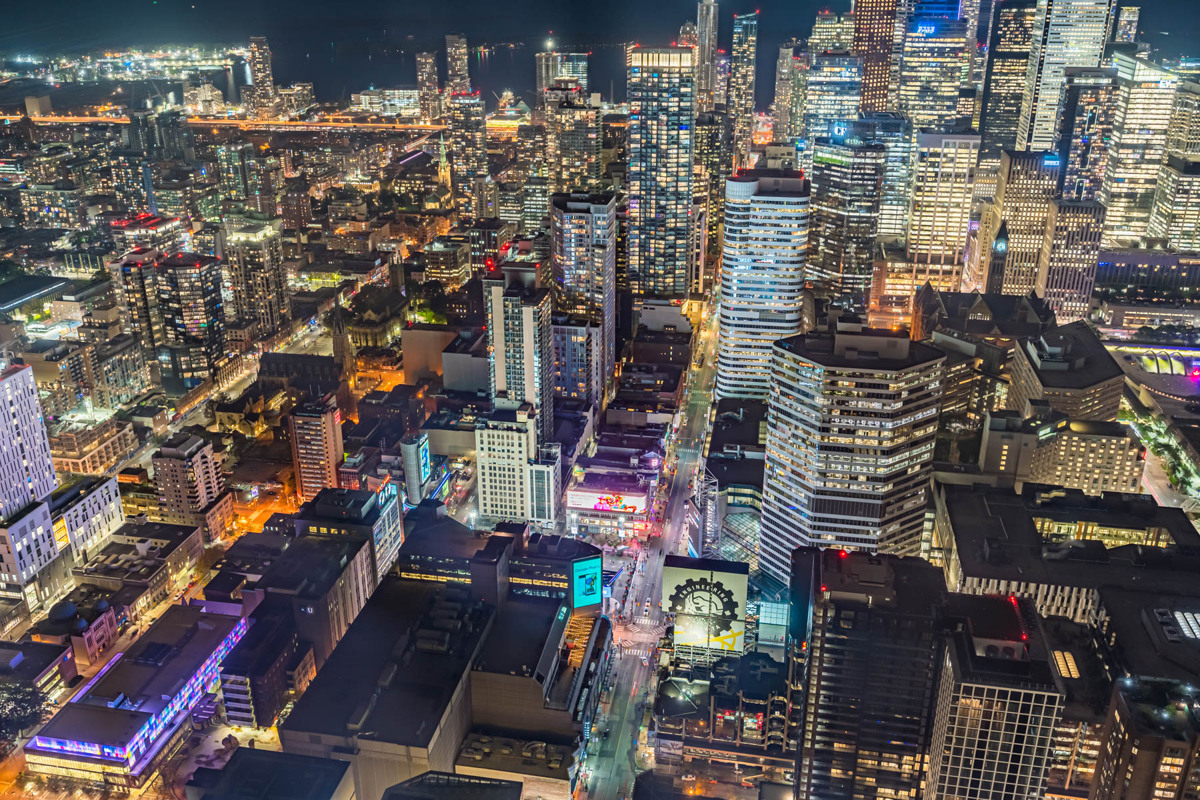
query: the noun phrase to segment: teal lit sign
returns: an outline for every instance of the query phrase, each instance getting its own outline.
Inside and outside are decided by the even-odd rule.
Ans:
[[[573,607],[578,608],[599,603],[601,598],[601,561],[600,557],[596,557],[573,563]]]

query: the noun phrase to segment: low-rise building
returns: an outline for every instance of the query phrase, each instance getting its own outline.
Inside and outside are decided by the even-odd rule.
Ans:
[[[45,619],[38,621],[29,633],[34,642],[72,647],[76,663],[88,665],[95,665],[102,654],[116,641],[118,634],[117,618],[111,600],[112,592],[101,587],[84,584],[77,587],[63,599],[50,608]]]
[[[1011,385],[1008,397],[1008,408],[1023,413],[1027,412],[1027,404],[1043,399],[1054,409],[1073,419],[1111,421],[1116,419],[1124,383],[1124,372],[1088,325],[1082,320],[1050,330],[1038,338],[1024,341],[1015,349],[1011,369]]]
[[[221,661],[246,632],[246,619],[205,613],[199,607],[174,605],[148,629],[111,666],[43,726],[24,748],[27,769],[30,773],[61,776],[110,785],[139,789],[155,776],[160,763],[191,730],[190,712],[209,692],[215,690]]]
[[[61,691],[79,675],[73,646],[34,641],[0,641],[0,682],[19,682],[37,687],[48,699],[56,702]]]
[[[55,431],[50,437],[51,452],[55,468],[58,472],[95,475],[105,474],[117,466],[137,448],[138,442],[131,423],[118,420],[113,416],[98,424],[81,422],[72,423]]]
[[[322,489],[310,502],[304,504],[295,518],[297,535],[312,534],[361,537],[367,541],[373,575],[372,586],[377,585],[391,569],[404,538],[404,532],[399,499],[394,491],[377,492],[336,488]]]
[[[229,800],[234,797],[244,800],[354,800],[354,781],[347,761],[298,755],[239,746],[221,769],[198,767],[185,787],[187,800]]]

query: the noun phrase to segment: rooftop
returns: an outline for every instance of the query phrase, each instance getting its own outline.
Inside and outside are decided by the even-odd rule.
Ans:
[[[351,763],[344,761],[239,747],[221,770],[199,768],[189,783],[189,787],[204,790],[200,800],[329,800],[335,797],[344,781],[353,781],[347,775]]]
[[[573,746],[549,744],[544,741],[524,741],[472,732],[464,739],[456,761],[456,770],[485,770],[567,783],[573,770]]]
[[[775,347],[827,368],[856,368],[892,371],[926,366],[944,358],[944,354],[935,348],[910,340],[904,332],[850,326],[832,333],[814,333],[797,335],[777,341]]]
[[[267,569],[255,587],[268,591],[284,593],[304,598],[319,598],[325,596],[339,580],[347,566],[370,541],[365,537],[340,535],[332,536],[309,534],[296,538]]]
[[[1170,591],[1176,587],[1190,590],[1200,573],[1200,536],[1182,510],[1158,506],[1151,496],[1111,493],[1096,497],[1061,488],[1027,483],[1019,494],[1007,488],[939,484],[936,491],[943,499],[954,537],[953,545],[964,576],[984,580],[1019,580],[1030,583],[1099,588],[1108,585],[1134,588],[1145,582]],[[1136,541],[1108,546],[1098,537],[1113,535]]]
[[[441,722],[451,698],[476,655],[486,628],[491,625],[494,609],[473,598],[465,587],[388,577],[382,582],[282,726],[283,736],[311,733],[342,737],[354,734],[402,746],[427,747]]]
[[[1044,334],[1038,339],[1025,342],[1023,351],[1035,370],[1041,384],[1046,387],[1068,389],[1082,388],[1106,381],[1123,378],[1124,372],[1087,323],[1082,320],[1055,328]]]
[[[429,771],[389,788],[383,796],[383,800],[521,800],[524,785],[520,782],[485,777],[434,771]]]

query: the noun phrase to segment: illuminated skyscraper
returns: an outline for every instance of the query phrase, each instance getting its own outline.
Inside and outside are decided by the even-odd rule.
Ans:
[[[841,322],[835,331],[800,335],[775,342],[769,372],[770,388],[765,457],[760,563],[764,572],[784,578],[792,549],[803,546],[840,547],[914,555],[919,554],[941,393],[942,352],[909,339],[906,332],[866,328],[855,321]]]
[[[445,38],[447,62],[447,70],[446,93],[451,95],[470,92],[469,65],[469,54],[466,37],[460,34],[447,34]]]
[[[715,0],[701,0],[697,6],[697,27],[698,41],[696,52],[695,76],[697,107],[700,112],[711,111],[715,103],[716,69],[718,27],[718,7]]]
[[[1169,126],[1178,79],[1173,73],[1142,57],[1116,51],[1113,56],[1113,66],[1117,73],[1117,95],[1116,110],[1105,178],[1100,193],[1100,200],[1107,208],[1104,237],[1106,246],[1144,237],[1153,207],[1159,167],[1165,157]]]
[[[808,248],[808,279],[821,282],[839,295],[848,296],[861,306],[871,281],[885,168],[886,151],[883,144],[860,139],[844,127],[833,126],[839,128],[832,136],[815,138],[813,153],[811,220]]]
[[[157,343],[156,353],[163,385],[172,391],[181,393],[194,388],[215,376],[218,363],[224,355],[225,314],[222,302],[222,271],[220,262],[215,258],[188,253],[176,253],[160,258],[155,265],[158,308],[161,316],[161,341]]]
[[[863,113],[845,120],[834,120],[829,123],[828,134],[832,137],[839,137],[863,143],[880,144],[884,149],[882,192],[880,196],[877,236],[881,241],[903,241],[907,235],[907,223],[909,214],[913,143],[912,126],[905,116],[897,112],[879,112],[875,113]]]
[[[636,48],[631,51],[627,91],[630,105],[628,191],[629,202],[628,281],[635,294],[681,297],[688,293],[688,258],[693,197],[693,136],[695,111],[693,69],[691,48]]]
[[[855,27],[853,14],[849,13],[839,16],[835,11],[823,10],[817,13],[812,30],[807,42],[808,51],[815,54],[830,51],[851,51],[853,47],[854,31]]]
[[[252,83],[257,87],[261,87],[265,90],[274,92],[274,84],[271,52],[266,37],[255,36],[250,38],[249,55],[248,59]]]
[[[269,222],[247,222],[229,226],[226,235],[225,253],[232,301],[225,317],[256,325],[259,338],[265,338],[284,330],[290,317],[290,307],[288,302],[286,267],[283,260],[280,219]]]
[[[957,291],[971,210],[980,137],[975,131],[952,132],[922,130],[915,134],[914,170],[907,242],[907,257],[913,276],[913,285],[918,287],[928,280],[935,288],[947,291]]]
[[[438,72],[437,52],[421,52],[416,55],[418,91],[418,97],[421,119],[426,122],[431,122],[441,117],[441,101]]]
[[[485,105],[479,92],[451,94],[448,100],[449,136],[448,146],[455,206],[460,213],[469,217],[482,215],[476,207],[475,189],[477,180],[487,179],[488,173]]]
[[[344,458],[341,414],[333,393],[322,398],[297,406],[288,417],[288,422],[295,475],[296,493],[302,501],[312,500],[321,490],[338,487],[338,470]]]
[[[1032,46],[1027,67],[1026,82],[1018,128],[1017,149],[1046,150],[1054,146],[1067,67],[1099,67],[1110,30],[1114,0],[1039,0],[1032,35]]]
[[[575,84],[586,100],[588,90],[588,53],[572,53],[553,51],[535,53],[537,103],[541,105],[545,102],[544,94],[548,89],[552,89],[562,79],[568,79]]]
[[[763,399],[768,395],[772,345],[776,340],[805,331],[804,314],[805,260],[809,229],[809,182],[796,170],[748,170],[726,180],[716,387],[718,397],[749,397]]]
[[[825,134],[830,120],[854,119],[860,106],[862,83],[862,62],[859,57],[843,52],[828,52],[820,54],[809,54],[810,62],[806,77],[803,113],[803,137],[804,147],[802,163],[807,170],[811,163],[811,142],[817,137]]]
[[[1182,252],[1200,252],[1200,156],[1169,153],[1159,172],[1155,194],[1153,211],[1147,232],[1151,237],[1166,239],[1172,249]]]
[[[866,112],[878,112],[895,110],[895,102],[889,100],[889,88],[892,84],[893,71],[899,71],[899,63],[893,61],[897,37],[898,21],[903,25],[907,18],[906,4],[901,0],[859,0],[854,6],[854,30],[852,51],[861,58],[861,111]]]
[[[1002,150],[1015,148],[1027,71],[1037,0],[996,0],[993,4],[980,114],[981,145],[979,171],[980,196],[990,196],[994,188]]]
[[[703,174],[708,183],[708,202],[706,213],[707,234],[710,241],[715,242],[723,220],[725,181],[730,174],[732,163],[732,132],[728,117],[723,111],[701,112],[695,121],[695,153],[697,164],[703,168]]]
[[[735,169],[751,166],[750,156],[754,121],[758,11],[733,17],[733,46],[729,89],[728,110],[732,117],[733,125],[734,161]]]
[[[1137,37],[1140,12],[1140,6],[1122,6],[1119,11],[1117,26],[1115,33],[1115,41],[1120,42],[1132,43],[1137,41]]]
[[[1104,226],[1105,208],[1098,202],[1078,202],[1056,199],[1050,203],[1039,259],[1035,289],[1054,312],[1059,323],[1065,324],[1085,318],[1088,312],[1094,284]]]
[[[966,76],[968,31],[966,21],[938,18],[918,17],[911,21],[905,34],[898,90],[899,109],[908,115],[915,129],[952,126],[958,122],[959,95]]]
[[[1038,267],[1051,201],[1056,193],[1058,175],[1061,163],[1056,152],[1040,153],[1021,151],[1003,151],[990,230],[986,220],[981,224],[981,252],[987,252],[1000,221],[1006,224],[1008,240],[1002,261],[1002,274],[988,274],[986,285],[988,292],[1012,295],[1026,295],[1038,284]]]
[[[800,48],[799,42],[794,39],[780,46],[777,58],[773,104],[773,141],[778,142],[790,141],[794,134],[793,121],[793,104],[802,97],[797,97],[799,86],[798,73],[801,61],[797,58]]]
[[[588,194],[555,194],[550,198],[552,255],[556,281],[561,288],[560,311],[595,324],[600,331],[600,386],[601,390],[612,379],[615,363],[617,223],[616,218],[616,196],[610,193]]]
[[[1166,147],[1168,153],[1189,156],[1200,155],[1200,86],[1194,76],[1180,82],[1176,93]]]
[[[12,567],[14,562],[21,567],[10,569],[6,582],[23,582],[57,554],[53,544],[53,533],[49,526],[35,534],[29,526],[7,525],[29,506],[46,498],[57,488],[57,479],[49,444],[45,420],[33,369],[24,365],[11,365],[0,371],[0,394],[7,412],[0,416],[0,497],[0,522],[4,522],[4,535],[0,542],[9,545],[9,552],[0,551],[0,566]],[[35,536],[48,538],[36,544],[38,565],[26,563],[35,559],[33,543],[26,541],[23,547],[15,547],[12,539]]]
[[[600,109],[589,105],[578,89],[549,89],[544,94],[546,125],[546,163],[551,192],[586,191],[599,181],[601,170],[601,150]]]
[[[1063,165],[1060,177],[1059,193],[1068,200],[1085,201],[1097,199],[1107,171],[1108,155],[1116,112],[1116,70],[1102,68],[1068,68],[1065,72],[1064,100],[1058,137],[1058,153]]]
[[[549,288],[538,285],[537,270],[522,265],[505,265],[489,271],[483,281],[484,302],[489,340],[490,395],[497,408],[513,409],[527,403],[536,413],[536,439],[539,446],[549,444],[553,430],[554,368],[552,319],[553,303]]]
[[[685,20],[685,22],[681,25],[676,45],[693,48],[694,53],[698,45],[698,30],[696,22],[692,20]]]

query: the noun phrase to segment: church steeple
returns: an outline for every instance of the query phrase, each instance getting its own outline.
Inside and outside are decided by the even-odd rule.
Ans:
[[[437,178],[439,184],[448,189],[452,188],[450,167],[447,155],[444,137],[442,133],[439,138],[439,154]]]

